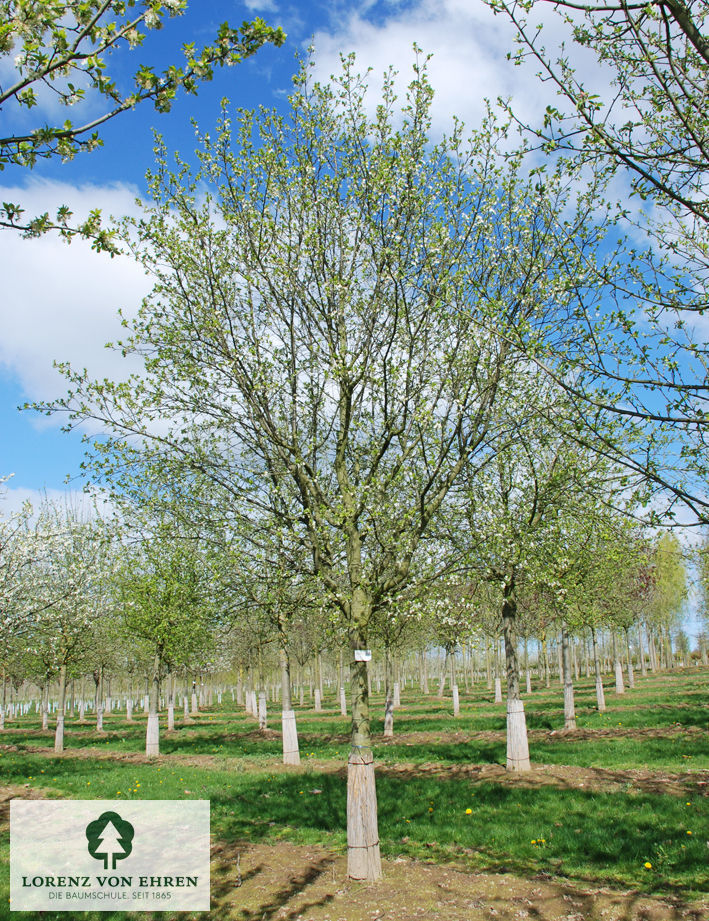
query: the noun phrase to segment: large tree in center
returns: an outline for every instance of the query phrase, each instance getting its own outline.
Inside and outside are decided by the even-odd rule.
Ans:
[[[226,113],[214,137],[202,136],[201,171],[194,176],[184,163],[172,174],[163,155],[152,178],[153,202],[144,219],[124,234],[157,283],[121,348],[145,357],[146,374],[125,386],[91,381],[67,369],[73,393],[54,406],[109,425],[115,436],[98,444],[94,464],[115,482],[143,438],[163,470],[190,470],[219,484],[229,512],[238,519],[266,515],[307,551],[308,569],[343,616],[352,649],[352,742],[348,770],[349,875],[373,879],[381,875],[365,661],[354,653],[368,647],[374,617],[412,583],[432,519],[444,510],[450,491],[465,466],[470,472],[494,450],[498,424],[493,410],[500,382],[515,370],[515,341],[537,338],[584,294],[583,251],[598,239],[589,201],[564,216],[567,233],[580,239],[570,255],[550,244],[549,230],[564,204],[566,176],[553,176],[542,186],[520,174],[520,158],[498,159],[502,132],[489,123],[465,141],[461,128],[435,146],[428,137],[431,90],[419,64],[402,110],[398,112],[390,74],[374,118],[367,116],[366,87],[347,58],[341,76],[328,86],[311,84],[305,68],[297,78],[289,115],[241,112],[235,138]]]

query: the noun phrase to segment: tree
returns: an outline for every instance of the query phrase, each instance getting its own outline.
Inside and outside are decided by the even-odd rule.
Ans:
[[[299,546],[289,546],[286,533],[272,520],[244,522],[240,533],[230,535],[230,541],[223,541],[220,583],[235,597],[229,618],[230,623],[246,628],[253,636],[260,632],[252,628],[254,619],[265,621],[278,644],[281,680],[283,764],[299,764],[300,760],[296,718],[292,703],[290,644],[292,637],[292,621],[297,614],[311,616],[317,605],[318,592],[314,580],[303,577],[304,564],[298,558]],[[263,675],[259,668],[260,691],[264,692]]]
[[[27,651],[43,662],[46,673],[59,675],[59,696],[55,737],[55,751],[62,752],[64,745],[64,722],[67,679],[83,660],[91,646],[93,628],[101,616],[108,590],[107,548],[112,537],[102,521],[82,516],[73,509],[43,502],[32,525],[33,557],[31,566],[24,570],[26,617],[29,626],[26,637]]]
[[[551,246],[549,228],[563,210],[576,177],[560,172],[541,188],[521,172],[519,158],[497,156],[505,131],[488,122],[465,140],[461,128],[433,147],[428,136],[431,89],[418,60],[398,129],[391,73],[373,121],[366,115],[364,82],[349,57],[333,86],[311,85],[305,69],[297,76],[289,115],[241,112],[235,138],[226,112],[215,137],[202,137],[201,171],[193,177],[185,163],[172,175],[162,154],[151,180],[153,203],[136,226],[127,224],[124,238],[157,282],[120,349],[143,356],[147,373],[125,385],[93,381],[66,368],[72,393],[44,410],[70,412],[73,420],[96,418],[113,433],[95,445],[93,469],[120,484],[121,473],[145,443],[163,470],[190,470],[218,482],[230,498],[230,514],[242,519],[265,512],[303,549],[309,572],[346,623],[352,657],[352,746],[348,763],[349,875],[376,879],[380,870],[366,665],[355,653],[367,647],[374,616],[413,583],[431,522],[442,513],[461,470],[492,455],[497,437],[493,410],[502,379],[515,373],[514,338],[541,337],[552,318],[559,324],[577,297],[597,297],[580,263],[562,247]],[[591,195],[564,217],[567,233],[576,236],[584,261],[602,233],[592,219]],[[203,198],[203,182],[217,191]]]
[[[654,590],[651,605],[651,614],[655,625],[659,630],[665,652],[665,663],[668,668],[673,667],[672,629],[678,626],[678,621],[682,607],[687,596],[687,578],[682,549],[676,536],[672,531],[665,531],[657,541],[654,550]]]
[[[103,143],[97,129],[109,120],[143,102],[151,101],[157,112],[168,112],[179,89],[195,94],[200,82],[212,80],[215,66],[234,65],[253,54],[267,41],[280,46],[286,38],[281,29],[269,27],[259,18],[236,29],[222,23],[214,43],[198,50],[193,42],[183,46],[184,63],[156,73],[154,68],[141,64],[134,76],[131,91],[124,91],[108,73],[108,55],[122,48],[139,48],[149,30],[161,29],[166,18],[184,14],[188,0],[11,0],[0,0],[0,60],[14,55],[15,76],[7,87],[0,87],[0,107],[30,110],[41,104],[44,93],[70,108],[89,98],[104,110],[73,123],[69,118],[60,124],[38,124],[31,131],[0,137],[0,170],[11,164],[32,168],[39,159],[57,157],[68,161],[80,151],[91,151]],[[36,236],[54,228],[67,239],[77,234],[93,239],[95,248],[113,251],[112,235],[101,229],[99,211],[94,211],[84,223],[72,227],[70,210],[63,206],[52,219],[48,213],[27,220],[20,205],[6,202],[0,206],[0,226],[22,231],[27,236]]]
[[[558,576],[571,564],[561,522],[584,512],[588,496],[606,490],[613,473],[594,452],[580,450],[568,436],[566,394],[533,367],[519,367],[515,376],[502,390],[498,416],[507,438],[485,469],[466,483],[463,477],[460,493],[467,565],[498,592],[505,653],[505,672],[507,680],[507,770],[528,771],[530,766],[525,713],[520,691],[518,645],[518,597],[526,582],[527,592],[543,584],[554,589],[552,595],[563,592]],[[570,729],[573,691],[566,683],[567,725]],[[563,647],[567,649],[569,640],[562,620]],[[560,606],[556,598],[555,616]]]
[[[153,756],[159,755],[159,714],[160,685],[166,669],[187,664],[196,651],[203,648],[214,622],[214,606],[209,581],[209,571],[192,535],[179,532],[173,522],[163,521],[145,523],[141,542],[132,552],[127,550],[116,578],[116,587],[122,615],[128,634],[146,646],[150,660],[149,710],[146,732],[146,755]]]
[[[494,11],[506,14],[517,28],[520,49],[514,57],[517,64],[526,58],[539,67],[541,79],[562,99],[548,101],[543,125],[521,125],[537,139],[545,156],[569,155],[588,167],[627,179],[641,207],[634,210],[624,201],[620,215],[647,236],[649,245],[643,250],[630,243],[623,273],[615,283],[614,303],[609,305],[610,337],[599,337],[600,325],[590,312],[582,310],[590,334],[574,356],[573,370],[566,374],[551,363],[544,366],[579,402],[579,413],[588,432],[598,410],[615,413],[634,434],[635,444],[626,436],[606,444],[607,453],[644,478],[651,488],[669,495],[670,506],[681,500],[703,521],[709,516],[709,505],[704,488],[708,471],[706,353],[702,332],[693,325],[707,307],[709,212],[706,193],[709,164],[709,128],[705,89],[709,47],[706,31],[709,6],[706,1],[662,0],[593,3],[554,0],[554,11],[566,23],[572,43],[595,54],[598,61],[598,85],[586,84],[580,79],[565,46],[550,52],[543,45],[546,33],[535,15],[549,4],[540,0],[487,0]],[[602,86],[605,73],[611,73],[611,87]]]
[[[705,534],[697,553],[697,558],[699,605],[700,622],[699,645],[702,663],[707,665],[707,651],[709,647],[709,535]]]
[[[32,507],[27,501],[19,511],[6,517],[0,517],[0,624],[0,665],[3,671],[3,688],[0,703],[0,729],[4,724],[4,716],[6,685],[5,676],[7,671],[22,653],[33,622],[34,608],[32,600],[30,572],[38,549],[32,538]],[[5,479],[0,479],[1,486]]]

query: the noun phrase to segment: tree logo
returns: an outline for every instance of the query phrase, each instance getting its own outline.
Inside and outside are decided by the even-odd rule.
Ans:
[[[107,811],[87,825],[85,832],[88,842],[88,849],[91,856],[98,860],[103,860],[104,869],[115,869],[117,860],[125,859],[132,852],[132,842],[134,835],[134,828],[131,823],[121,818],[116,812]]]

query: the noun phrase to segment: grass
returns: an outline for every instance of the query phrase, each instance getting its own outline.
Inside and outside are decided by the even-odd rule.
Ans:
[[[590,791],[571,784],[534,786],[454,775],[456,765],[505,763],[504,708],[489,702],[485,688],[464,699],[463,716],[453,719],[448,700],[413,698],[408,690],[394,723],[397,734],[418,733],[411,739],[376,746],[380,838],[383,854],[513,872],[519,875],[551,874],[593,885],[618,885],[648,893],[698,895],[709,889],[707,854],[709,815],[707,796],[674,792],[639,793],[630,783],[615,792]],[[254,725],[230,700],[187,725],[161,739],[162,758],[156,763],[135,763],[104,757],[78,757],[80,748],[92,747],[107,755],[143,750],[145,723],[142,715],[131,725],[116,713],[105,717],[106,735],[68,720],[64,756],[30,752],[31,747],[51,745],[52,733],[38,731],[34,715],[11,723],[1,738],[0,771],[5,783],[47,796],[83,799],[210,799],[213,836],[220,840],[272,841],[282,839],[301,844],[319,843],[339,853],[345,851],[346,787],[344,782],[348,721],[332,709],[319,715],[308,709],[298,712],[303,764],[300,770],[280,771],[280,738],[259,737]],[[577,695],[579,727],[605,730],[604,734],[574,741],[569,735],[533,737],[529,748],[533,763],[601,768],[608,771],[642,768],[667,774],[709,769],[709,737],[685,728],[706,726],[707,671],[638,679],[638,687],[620,698],[608,692],[608,711],[603,715],[580,704],[591,692],[582,682]],[[538,689],[527,702],[529,728],[560,728],[560,688]],[[0,882],[0,919],[31,916],[7,911],[8,887],[6,872]],[[81,917],[101,919],[129,917],[121,912],[81,912]],[[170,755],[212,756],[198,766],[171,759]],[[430,762],[451,766],[448,774],[416,769]],[[0,848],[0,860],[7,866],[10,850],[5,842]],[[412,763],[412,770],[387,770],[401,762]],[[381,711],[382,698],[374,698],[373,712]],[[656,730],[646,735],[632,731],[644,728]],[[374,721],[375,737],[382,725]]]
[[[382,770],[377,779],[380,832],[384,854],[441,857],[487,868],[504,866],[517,872],[553,871],[584,880],[598,879],[652,891],[665,888],[701,891],[709,882],[705,852],[709,815],[705,798],[626,793],[599,793],[553,787],[530,788],[413,773],[390,774]],[[49,795],[81,799],[210,799],[213,831],[217,838],[259,840],[285,837],[298,843],[326,843],[337,848],[345,848],[345,785],[341,775],[305,769],[299,773],[240,772],[227,764],[207,768],[171,767],[168,759],[159,764],[131,764],[3,753],[2,772],[8,783],[32,785]],[[648,875],[642,866],[650,860],[658,872]]]

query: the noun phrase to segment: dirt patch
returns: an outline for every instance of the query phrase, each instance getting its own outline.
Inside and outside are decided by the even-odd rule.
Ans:
[[[401,762],[377,765],[377,772],[395,775],[435,775],[444,779],[466,778],[473,782],[490,781],[511,786],[533,787],[548,786],[570,789],[584,789],[590,792],[638,792],[679,796],[692,795],[709,796],[709,771],[668,772],[633,769],[622,770],[560,765],[534,764],[531,771],[522,774],[508,773],[502,764],[457,764],[433,762]],[[98,760],[135,764],[178,764],[189,767],[223,769],[231,767],[239,772],[300,773],[326,773],[346,775],[346,762],[310,760],[297,767],[275,761],[267,763],[223,755],[194,755],[172,754],[151,758],[137,752],[113,752],[98,748],[70,749],[58,756],[51,748],[35,746],[18,747],[7,744],[0,746],[2,750],[56,757]]]
[[[469,765],[457,765],[430,763],[411,763],[377,766],[378,773],[432,775],[454,778],[468,778],[473,782],[490,781],[510,786],[530,788],[544,786],[609,793],[620,792],[638,792],[680,796],[691,795],[709,796],[709,772],[676,773],[654,772],[639,769],[617,770],[560,765],[533,764],[531,771],[520,774],[507,772],[504,766],[497,764]]]
[[[528,738],[530,742],[542,743],[588,741],[624,738],[640,739],[657,738],[671,738],[681,735],[690,738],[699,738],[706,735],[706,731],[698,727],[684,727],[677,724],[665,727],[642,728],[637,727],[580,728],[575,730],[564,730],[532,729],[528,730]],[[506,729],[473,731],[460,730],[440,732],[434,730],[403,732],[391,738],[377,740],[376,745],[384,747],[394,745],[410,746],[428,744],[461,744],[474,741],[479,742],[498,743],[506,739]]]
[[[212,910],[208,916],[216,921],[419,921],[433,919],[444,921],[640,921],[707,921],[709,903],[691,904],[643,896],[631,891],[586,890],[561,882],[538,878],[525,879],[508,874],[474,873],[400,858],[384,862],[384,880],[375,884],[359,883],[346,879],[346,859],[317,846],[226,844],[219,842],[213,847],[212,874]]]

